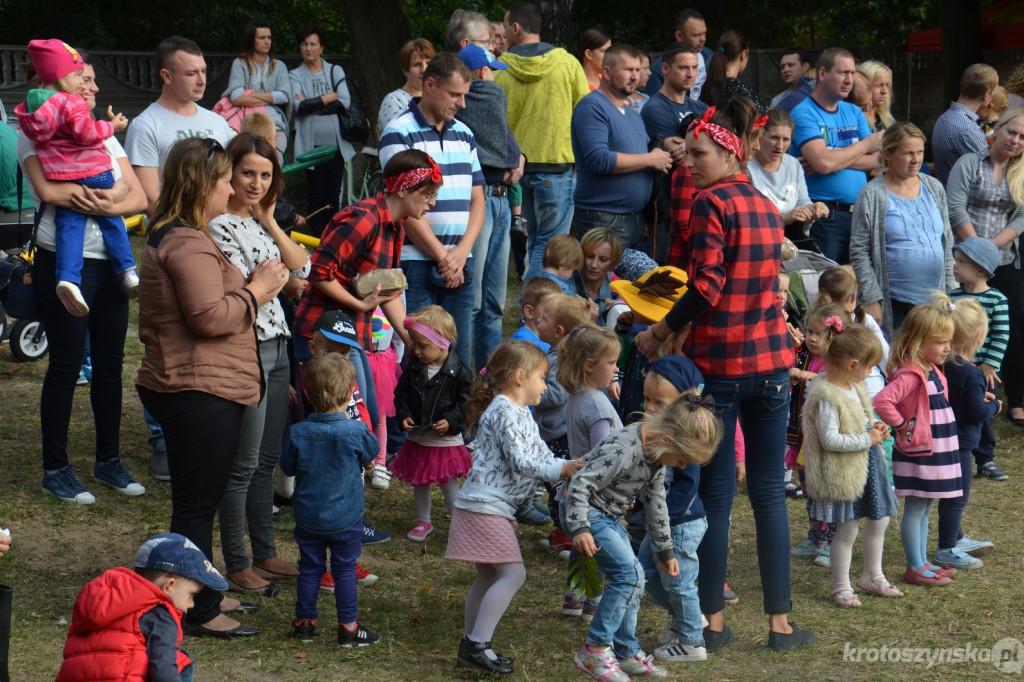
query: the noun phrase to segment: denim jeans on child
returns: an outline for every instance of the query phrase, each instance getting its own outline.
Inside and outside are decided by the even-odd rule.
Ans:
[[[636,634],[637,615],[645,584],[643,570],[633,551],[620,519],[610,517],[592,507],[588,514],[591,534],[598,549],[594,556],[599,568],[606,576],[607,584],[589,629],[586,643],[594,647],[611,645],[616,655],[629,658],[640,650]]]
[[[80,285],[83,262],[83,252],[87,220],[92,219],[99,229],[110,260],[109,264],[117,274],[136,267],[123,219],[119,216],[112,217],[84,214],[68,208],[56,207],[54,217],[56,230],[55,243],[57,256],[56,273],[57,281],[68,281]],[[93,189],[109,189],[114,185],[113,175],[109,170],[96,175],[74,181],[82,186]]]
[[[299,549],[300,558],[298,563],[299,573],[296,586],[296,619],[318,619],[317,605],[321,578],[327,569],[326,554],[330,549],[330,571],[335,582],[335,596],[338,624],[356,622],[358,617],[358,602],[355,571],[356,562],[361,552],[361,540],[363,532],[362,519],[351,527],[339,533],[329,534],[308,533],[296,524],[294,536]]]
[[[703,630],[700,605],[695,582],[699,571],[697,549],[708,527],[706,517],[671,526],[671,533],[676,557],[679,567],[679,574],[674,577],[658,570],[658,566],[649,535],[641,543],[638,558],[644,570],[647,590],[653,599],[673,616],[673,625],[683,643],[689,645],[697,645],[703,641]]]

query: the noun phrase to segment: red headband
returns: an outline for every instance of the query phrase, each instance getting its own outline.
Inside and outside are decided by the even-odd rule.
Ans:
[[[385,192],[392,193],[402,190],[410,189],[417,186],[425,180],[429,178],[433,183],[442,183],[442,174],[440,168],[432,158],[428,156],[428,160],[430,164],[430,168],[417,168],[402,172],[397,175],[385,179]]]
[[[694,120],[690,124],[687,132],[693,130],[695,140],[702,130],[712,141],[735,154],[741,160],[743,156],[743,144],[738,135],[710,121],[716,109],[713,105],[705,113],[702,118]]]

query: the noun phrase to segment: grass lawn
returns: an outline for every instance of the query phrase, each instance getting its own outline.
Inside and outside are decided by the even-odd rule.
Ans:
[[[995,542],[982,569],[960,574],[948,588],[907,587],[904,599],[888,600],[862,594],[863,608],[839,611],[830,600],[831,573],[803,559],[792,560],[793,620],[816,631],[819,643],[809,649],[779,655],[766,651],[767,623],[762,612],[752,516],[742,484],[734,506],[729,582],[741,599],[725,616],[738,635],[735,641],[706,662],[671,664],[669,677],[713,680],[784,679],[995,679],[1002,675],[988,658],[997,642],[1006,638],[1024,639],[1024,610],[1017,581],[1024,578],[1020,562],[1024,553],[1022,432],[998,418],[998,462],[1011,476],[1004,483],[977,479],[964,523],[966,534]],[[47,362],[16,364],[5,347],[0,354],[0,524],[12,529],[13,550],[0,560],[0,581],[15,588],[10,665],[14,680],[52,679],[57,672],[74,599],[83,584],[111,566],[130,564],[139,545],[151,534],[168,530],[171,508],[168,484],[149,479],[147,433],[133,380],[142,355],[133,324],[126,347],[121,454],[128,469],[149,489],[144,497],[128,499],[91,481],[92,425],[88,387],[77,389],[68,448],[74,470],[98,498],[92,507],[73,507],[41,493],[38,394]],[[456,668],[453,662],[462,631],[464,597],[475,575],[472,565],[443,560],[448,524],[441,495],[435,490],[435,533],[422,545],[403,538],[415,519],[411,488],[395,480],[388,491],[366,490],[366,519],[375,527],[393,534],[392,541],[366,548],[361,562],[381,577],[375,586],[360,590],[360,619],[383,636],[379,645],[358,651],[334,647],[333,596],[321,594],[322,637],[310,645],[288,639],[295,587],[285,582],[280,595],[243,620],[264,630],[261,637],[232,642],[187,638],[182,646],[195,657],[200,680],[424,680],[473,679],[475,675]],[[583,622],[560,615],[565,563],[538,543],[550,528],[520,527],[528,579],[495,633],[495,648],[516,660],[515,680],[585,679],[569,662],[587,632]],[[652,652],[667,616],[646,599],[637,625],[641,646]],[[893,519],[886,537],[885,570],[891,581],[900,586],[904,566],[897,519]],[[289,562],[298,560],[287,510],[277,530],[278,553]],[[803,502],[788,502],[793,543],[805,537],[806,519]],[[966,662],[949,650],[929,667],[926,656],[939,656],[938,648],[968,648]],[[1018,641],[1006,667],[1024,668],[1024,649]],[[508,311],[515,311],[520,286],[512,275]],[[860,574],[860,545],[854,552],[853,578]],[[756,456],[757,443],[748,443],[749,456]],[[931,547],[936,541],[934,514]]]

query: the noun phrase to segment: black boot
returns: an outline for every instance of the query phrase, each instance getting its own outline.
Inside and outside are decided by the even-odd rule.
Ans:
[[[498,652],[494,652],[497,658],[496,661],[501,664],[508,665],[511,669],[513,662],[511,658],[504,656]],[[485,648],[493,650],[491,642],[485,642]]]
[[[491,660],[485,653],[489,643],[480,643],[471,641],[468,637],[464,637],[460,645],[457,661],[458,665],[491,674],[502,675],[511,675],[513,671],[511,659],[505,659],[507,664],[500,660]]]
[[[0,585],[0,682],[10,682],[9,668],[8,664],[9,652],[10,630],[12,602],[12,597],[13,591],[11,587],[4,585]]]

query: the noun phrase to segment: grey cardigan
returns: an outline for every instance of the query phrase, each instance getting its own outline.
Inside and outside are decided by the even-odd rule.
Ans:
[[[866,184],[859,194],[853,210],[850,249],[850,257],[858,282],[860,302],[865,305],[880,302],[882,310],[882,327],[890,339],[893,333],[888,274],[889,268],[886,258],[885,231],[885,221],[887,209],[887,193],[884,182],[884,175],[880,175]],[[945,191],[940,182],[931,176],[919,175],[922,188],[930,192],[938,207],[943,220],[943,244],[945,265],[942,288],[947,293],[957,286],[953,276],[953,258],[952,253],[953,239]]]
[[[971,208],[971,197],[976,195],[974,187],[977,182],[979,167],[982,156],[976,153],[968,153],[959,158],[953,167],[947,180],[948,192],[948,202],[950,222],[954,230],[974,222],[970,214]],[[1024,231],[1024,213],[1018,205],[1009,215],[1006,224],[996,231],[1000,232],[1007,227],[1013,228],[1019,237]],[[1019,255],[1016,251],[1015,240],[1000,249],[1001,261],[1012,255],[1011,263],[1018,267],[1020,266]],[[986,234],[975,225],[978,236],[990,238],[996,234]]]

